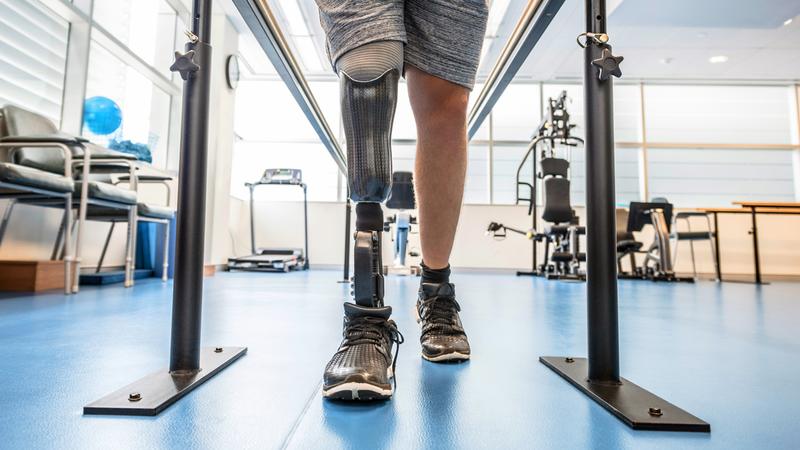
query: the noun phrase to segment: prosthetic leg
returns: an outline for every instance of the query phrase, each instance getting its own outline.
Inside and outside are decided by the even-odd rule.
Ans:
[[[356,204],[356,229],[355,233],[353,295],[355,303],[346,302],[342,343],[327,365],[323,377],[323,397],[341,400],[373,400],[390,398],[394,391],[393,380],[396,355],[392,357],[394,345],[402,343],[403,338],[391,317],[392,308],[383,304],[384,289],[382,267],[381,237],[384,225],[381,203],[387,199],[391,188],[391,132],[397,98],[399,70],[392,69],[367,82],[355,81],[343,71],[341,75],[341,106],[347,142],[348,164],[348,183],[351,200]]]
[[[347,142],[348,164],[348,179],[350,198],[356,205],[356,229],[355,236],[353,294],[356,305],[368,307],[383,307],[383,284],[381,242],[384,222],[381,204],[387,199],[391,189],[392,168],[391,159],[391,133],[397,99],[398,71],[393,68],[370,82],[356,82],[342,72],[341,83],[343,121]]]

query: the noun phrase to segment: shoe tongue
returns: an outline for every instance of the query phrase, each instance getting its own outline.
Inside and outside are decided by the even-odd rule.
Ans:
[[[344,305],[345,314],[348,318],[365,317],[375,317],[387,319],[391,316],[392,310],[391,306],[377,307],[366,307],[347,302]]]
[[[453,283],[421,283],[420,290],[421,296],[426,299],[436,296],[445,297],[455,297],[455,289]]]

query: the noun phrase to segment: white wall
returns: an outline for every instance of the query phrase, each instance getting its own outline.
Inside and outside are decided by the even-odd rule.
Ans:
[[[492,221],[525,229],[530,225],[526,206],[464,205],[451,260],[453,266],[459,268],[516,270],[529,268],[531,259],[530,244],[524,237],[512,234],[502,242],[485,235],[487,224]],[[780,275],[800,275],[800,236],[796,233],[800,220],[797,216],[763,216],[758,218],[762,270],[765,274]],[[343,257],[344,221],[345,209],[343,203],[313,202],[309,204],[309,222],[310,226],[309,251],[312,266],[341,266]],[[302,247],[302,202],[257,201],[255,205],[256,213],[257,247]],[[751,274],[753,270],[752,245],[749,234],[750,220],[748,214],[720,215],[721,254],[724,274]],[[246,201],[231,199],[230,239],[235,242],[235,255],[249,254],[249,214]],[[713,273],[713,261],[708,243],[698,242],[695,246],[699,273]],[[678,272],[690,272],[689,243],[682,242],[676,268]],[[384,264],[391,262],[391,248],[387,235],[384,242]],[[648,245],[652,239],[652,233],[644,232],[637,237]],[[701,230],[705,221],[695,219],[692,224],[694,230]],[[418,248],[418,235],[412,235],[410,246]],[[585,224],[584,210],[579,207],[578,213]]]

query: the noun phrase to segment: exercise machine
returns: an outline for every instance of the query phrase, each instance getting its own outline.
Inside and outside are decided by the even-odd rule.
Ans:
[[[617,257],[618,277],[624,279],[639,279],[655,281],[676,281],[695,282],[694,277],[678,277],[674,271],[670,237],[673,212],[673,206],[664,199],[655,199],[651,202],[631,202],[627,214],[627,223],[624,232],[617,230]],[[652,226],[654,233],[654,240],[647,250],[642,251],[643,244],[635,240],[633,233],[642,231],[646,225]],[[631,270],[627,272],[622,270],[622,260],[626,257],[630,258]],[[635,254],[644,254],[644,259],[641,265],[636,264]],[[617,215],[621,219],[623,214],[619,211]]]
[[[580,224],[571,203],[569,173],[572,148],[583,144],[583,140],[570,134],[575,125],[571,123],[567,105],[569,101],[566,91],[562,91],[559,96],[548,100],[548,110],[516,171],[516,204],[528,201],[528,213],[532,218],[531,228],[526,231],[491,222],[486,233],[498,239],[505,239],[507,231],[525,235],[532,243],[531,271],[517,271],[518,276],[526,275],[543,276],[549,279],[574,280],[579,281],[586,280],[582,265],[586,259],[585,253],[581,251],[580,240],[586,231]],[[548,224],[542,232],[538,231],[537,184],[541,185],[543,204],[542,219]],[[537,243],[544,243],[544,263],[538,264]],[[530,159],[532,179],[527,181],[522,180],[522,174]],[[565,149],[567,153],[564,158],[556,156],[559,149]],[[527,198],[520,192],[525,188],[529,189]]]
[[[417,224],[417,218],[410,213],[416,209],[415,194],[413,184],[413,173],[397,171],[393,173],[391,193],[386,203],[388,209],[397,211],[384,222],[384,231],[391,232],[393,244],[393,262],[391,266],[384,266],[384,274],[413,275],[421,275],[421,269],[420,265],[406,265],[406,256],[420,257],[419,251],[408,249],[408,238],[413,226]]]
[[[228,263],[228,270],[266,272],[286,272],[298,270],[305,270],[309,269],[308,252],[308,227],[307,186],[302,180],[302,172],[298,169],[266,169],[259,180],[251,183],[245,183],[249,190],[250,232],[251,254],[246,256],[229,258]],[[256,248],[255,228],[254,193],[258,186],[297,186],[302,188],[304,201],[304,248]]]

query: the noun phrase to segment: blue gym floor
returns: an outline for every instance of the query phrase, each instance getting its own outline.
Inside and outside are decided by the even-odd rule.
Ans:
[[[350,287],[336,283],[338,271],[282,274],[223,273],[206,280],[203,336],[205,345],[248,345],[249,354],[156,418],[82,416],[82,406],[166,365],[169,343],[171,284],[145,279],[132,289],[115,286],[85,288],[77,296],[0,294],[0,449],[142,449],[385,448],[722,449],[800,449],[800,284],[776,283],[761,287],[743,284],[659,284],[631,281],[620,282],[622,375],[711,423],[711,434],[634,432],[537,361],[539,355],[585,355],[585,285],[502,275],[454,274],[463,318],[472,344],[474,360],[461,365],[435,365],[419,358],[418,329],[412,311],[418,278],[388,277],[386,297],[395,308],[394,316],[406,338],[399,355],[397,393],[392,401],[374,404],[343,404],[323,401],[320,395],[321,370],[340,341],[341,303]]]

